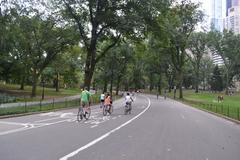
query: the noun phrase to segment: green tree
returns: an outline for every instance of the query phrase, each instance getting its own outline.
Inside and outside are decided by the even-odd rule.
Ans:
[[[22,15],[16,15],[16,21],[13,28],[18,27],[18,34],[15,34],[16,37],[14,42],[15,46],[16,54],[19,54],[22,62],[27,63],[27,68],[31,70],[32,84],[32,97],[36,96],[36,89],[39,77],[45,68],[55,59],[56,55],[60,53],[70,44],[71,44],[74,39],[71,29],[67,28],[62,28],[58,27],[55,21],[50,17],[46,18],[46,17],[42,18],[41,16],[34,12],[36,15],[32,16]]]
[[[209,89],[210,80],[211,76],[212,73],[214,68],[215,68],[215,64],[214,66],[213,61],[210,57],[205,56],[207,57],[203,57],[200,64],[200,76],[201,74],[200,78],[202,82],[203,88],[203,90]]]
[[[154,16],[160,15],[162,9],[169,5],[169,1],[160,0],[150,1],[146,0],[138,1],[127,1],[121,0],[117,1],[99,0],[59,0],[55,2],[57,8],[59,8],[62,13],[64,19],[71,23],[74,22],[74,23],[81,38],[81,44],[83,44],[87,52],[84,72],[85,74],[84,82],[84,86],[90,87],[91,80],[95,69],[96,63],[98,63],[101,58],[105,56],[109,49],[116,45],[119,40],[121,36],[132,37],[142,37],[143,33],[146,28],[145,21],[151,22]],[[99,42],[111,39],[112,41],[105,48],[99,49]]]
[[[216,53],[220,55],[224,62],[226,79],[226,94],[228,94],[229,87],[232,80],[232,79],[237,72],[236,72],[235,68],[237,69],[240,64],[240,36],[238,35],[234,35],[234,33],[230,31],[226,31],[226,29],[223,33],[217,32],[219,31],[212,30],[209,34],[210,41],[209,45],[213,53]]]
[[[221,76],[222,76],[219,68],[217,67],[219,66],[216,66],[213,71],[213,74],[210,81],[211,89],[211,90],[216,91],[222,91],[223,89],[223,81]]]
[[[14,62],[13,64],[14,58],[9,54],[12,50],[13,52],[13,40],[11,32],[11,27],[10,27],[12,22],[11,21],[12,17],[11,14],[12,10],[9,6],[8,8],[8,2],[6,1],[1,1],[0,6],[0,79],[2,79],[6,81],[7,82],[9,82],[10,78],[14,68]]]
[[[187,0],[182,0],[180,3],[175,6],[170,10],[169,11],[168,17],[166,18],[164,26],[165,26],[165,30],[169,33],[168,34],[170,45],[170,49],[172,57],[172,61],[174,66],[177,73],[177,78],[179,82],[179,98],[183,98],[183,93],[182,89],[183,81],[183,75],[184,75],[183,71],[186,60],[187,54],[186,52],[188,39],[198,23],[203,20],[203,13],[197,8],[199,8],[199,4],[194,4]]]
[[[146,63],[147,67],[146,68],[146,72],[149,78],[150,82],[150,90],[152,90],[154,86],[157,86],[158,93],[161,94],[164,82],[163,83],[165,72],[169,66],[170,61],[170,57],[167,51],[166,46],[166,38],[159,38],[159,36],[150,35],[147,41],[147,46],[146,55],[145,60],[146,58]]]
[[[104,93],[105,91],[106,93],[108,84],[110,83],[110,92],[112,95],[113,88],[115,84],[116,86],[116,94],[118,95],[121,83],[126,73],[128,65],[132,60],[133,54],[133,50],[128,43],[124,42],[122,42],[117,45],[108,51],[112,53],[110,54],[109,54],[103,59],[98,63],[96,71],[97,72],[95,76],[94,77],[94,83],[103,87],[101,87]]]
[[[199,33],[194,33],[189,37],[188,48],[190,51],[190,53],[188,55],[191,62],[194,68],[195,78],[195,92],[198,93],[199,91],[200,75],[200,71],[201,63],[203,56],[207,54],[209,50],[207,45],[208,43],[208,39],[207,34],[206,34],[202,32],[197,32]]]

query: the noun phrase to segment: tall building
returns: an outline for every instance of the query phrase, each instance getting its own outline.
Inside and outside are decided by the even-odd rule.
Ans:
[[[228,30],[232,30],[234,33],[239,34],[240,32],[240,0],[231,0],[231,6],[227,11],[228,13],[225,19],[224,20],[224,28]]]
[[[240,0],[231,0],[232,2],[232,6],[239,6],[240,4]]]
[[[226,0],[226,16],[228,16],[228,9],[232,7],[232,0]]]
[[[218,31],[222,32],[223,30],[223,9],[222,0],[212,0],[211,3],[211,13],[212,11],[211,20],[211,26]],[[212,53],[212,58],[215,65],[223,65],[223,61],[221,57],[215,52]]]
[[[215,29],[221,32],[223,31],[223,22],[222,9],[223,11],[222,4],[222,0],[212,0],[211,9],[212,9],[211,24]]]

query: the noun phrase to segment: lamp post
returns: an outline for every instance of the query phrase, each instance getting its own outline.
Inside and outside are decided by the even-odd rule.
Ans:
[[[44,96],[45,92],[44,94],[45,82],[43,78],[41,82],[42,86],[42,101],[44,98]]]

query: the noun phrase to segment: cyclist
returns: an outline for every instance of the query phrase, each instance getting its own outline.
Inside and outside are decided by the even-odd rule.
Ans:
[[[105,106],[109,106],[110,108],[109,110],[111,113],[112,109],[112,100],[110,95],[109,92],[105,98],[104,103]]]
[[[129,93],[127,93],[126,97],[125,95],[125,100],[126,104],[129,104],[131,106],[132,101],[133,103],[133,98],[131,97]]]
[[[80,102],[81,100],[81,105],[82,107],[87,109],[88,111],[90,109],[91,97],[91,93],[86,89],[88,88],[83,88],[85,89],[81,92],[81,96],[79,97],[81,97]]]
[[[103,92],[100,96],[101,105],[100,108],[102,108],[104,104],[105,96],[105,94]]]
[[[127,113],[131,114],[132,107],[131,104],[133,101],[133,100],[129,93],[127,93],[127,95],[125,97],[125,101],[126,105],[125,106],[124,114],[128,114]]]

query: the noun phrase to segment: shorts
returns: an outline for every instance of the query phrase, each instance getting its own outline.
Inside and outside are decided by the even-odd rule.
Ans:
[[[101,100],[101,102],[104,102],[104,100]]]
[[[89,102],[83,101],[81,101],[81,106],[84,107],[88,107],[89,106]]]
[[[131,102],[126,102],[127,106],[128,104],[131,105]]]

